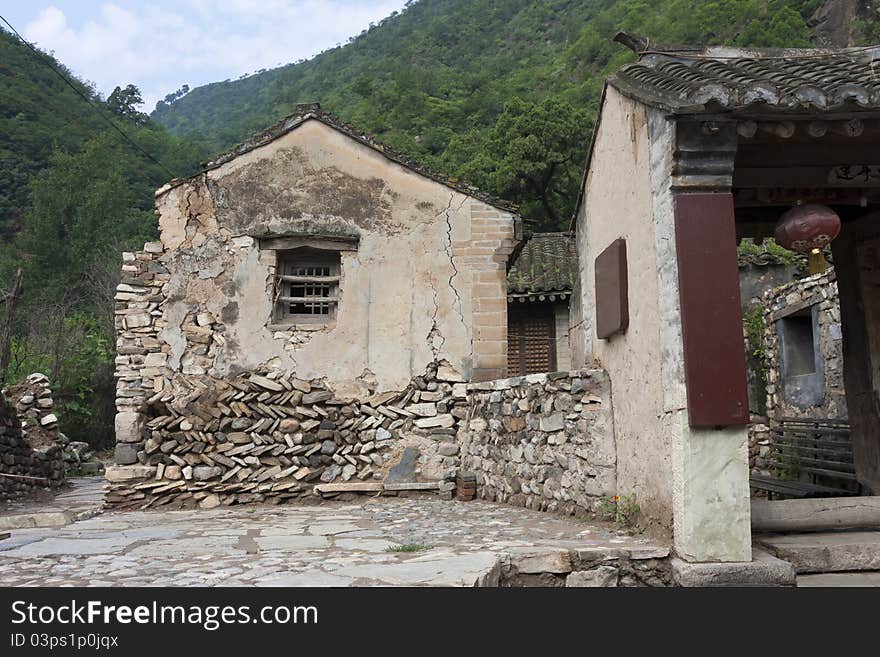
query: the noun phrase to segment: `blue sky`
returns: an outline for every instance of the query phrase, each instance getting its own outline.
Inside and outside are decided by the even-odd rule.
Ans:
[[[92,82],[105,97],[116,85],[137,84],[146,100],[144,111],[152,111],[156,101],[187,83],[192,87],[241,75],[310,57],[347,39],[404,6],[406,0],[160,0],[153,2],[138,1],[48,0],[14,1],[0,0],[0,13],[30,41],[51,52],[81,78]]]

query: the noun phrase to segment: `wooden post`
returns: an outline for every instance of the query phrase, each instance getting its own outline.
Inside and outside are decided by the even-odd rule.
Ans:
[[[3,330],[2,341],[0,341],[0,385],[5,384],[10,357],[12,336],[12,328],[14,317],[16,303],[21,291],[23,275],[22,269],[20,268],[16,272],[15,282],[12,291],[6,299],[6,313]]]

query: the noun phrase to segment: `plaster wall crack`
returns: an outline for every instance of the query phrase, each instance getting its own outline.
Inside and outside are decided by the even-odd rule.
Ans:
[[[444,213],[447,228],[448,248],[448,254],[453,273],[449,276],[448,284],[456,297],[457,305],[456,309],[462,326],[466,328],[466,323],[463,314],[463,305],[462,300],[458,292],[453,283],[454,279],[460,273],[455,263],[453,254],[452,221],[451,215],[453,202],[455,195],[451,193],[449,201]],[[455,211],[459,213],[468,198],[464,197]]]

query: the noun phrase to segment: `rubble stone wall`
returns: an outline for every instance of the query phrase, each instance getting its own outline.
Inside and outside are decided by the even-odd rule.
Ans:
[[[617,460],[611,404],[610,386],[606,374],[599,369],[565,373],[539,374],[493,382],[470,384],[468,390],[470,412],[467,421],[459,425],[458,440],[461,449],[462,469],[476,473],[478,494],[483,498],[531,508],[572,514],[592,511],[598,498],[617,494],[616,468]]]
[[[806,417],[847,419],[845,388],[843,377],[843,341],[836,273],[832,267],[824,273],[807,277],[767,292],[764,298],[765,313],[764,362],[767,379],[767,415],[771,422],[780,417]],[[783,369],[779,323],[793,312],[815,312],[817,333],[815,343],[818,348],[816,375],[808,375],[806,384],[819,386],[815,402],[808,405],[797,401],[799,383],[786,382],[783,378]],[[791,392],[787,393],[786,384]]]
[[[64,484],[64,465],[62,449],[58,444],[33,449],[21,429],[21,420],[15,408],[0,394],[0,475],[13,475],[0,477],[0,500],[26,496],[41,488],[56,488]]]
[[[278,370],[247,373],[232,379],[178,375],[147,401],[145,413],[127,413],[121,435],[135,439],[117,444],[117,461],[129,466],[108,471],[111,487],[106,499],[110,505],[139,508],[163,505],[208,507],[251,502],[280,502],[312,493],[314,484],[388,480],[445,482],[454,478],[456,467],[455,425],[468,413],[462,378],[447,364],[432,364],[402,391],[376,394],[359,401],[341,399],[320,380],[305,381]]]

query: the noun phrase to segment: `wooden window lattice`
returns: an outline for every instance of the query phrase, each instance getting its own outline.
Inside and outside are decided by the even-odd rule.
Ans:
[[[277,287],[278,293],[276,305],[278,320],[288,323],[322,323],[334,318],[338,299],[340,273],[338,253],[318,254],[306,251],[296,250],[292,252],[280,255],[278,267],[279,274]]]

